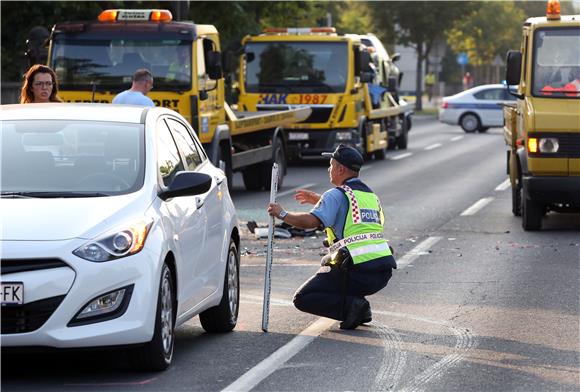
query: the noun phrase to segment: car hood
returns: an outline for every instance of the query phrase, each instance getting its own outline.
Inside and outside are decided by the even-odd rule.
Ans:
[[[565,131],[573,131],[580,132],[580,123],[578,119],[578,113],[580,113],[580,100],[576,99],[560,99],[538,98],[530,102],[533,109],[535,123],[534,130],[541,131],[554,131],[558,132]]]
[[[91,239],[107,230],[132,219],[143,216],[151,202],[151,198],[144,197],[142,192],[119,196],[82,198],[41,198],[19,199],[4,198],[0,199],[0,240],[7,241],[52,241],[76,238]]]

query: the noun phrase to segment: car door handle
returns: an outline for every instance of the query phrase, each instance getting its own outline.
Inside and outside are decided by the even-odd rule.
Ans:
[[[205,200],[200,197],[196,197],[195,200],[196,208],[199,209],[204,205]]]

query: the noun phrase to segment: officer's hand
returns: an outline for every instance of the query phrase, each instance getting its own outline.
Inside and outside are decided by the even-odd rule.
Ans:
[[[283,209],[278,203],[269,203],[267,209],[267,211],[269,215],[274,217],[278,217],[280,213]]]
[[[300,189],[296,191],[295,198],[300,204],[316,204],[320,200],[321,196],[315,192],[308,190],[304,189]]]
[[[327,266],[331,263],[332,259],[331,254],[326,254],[321,260],[321,266]]]

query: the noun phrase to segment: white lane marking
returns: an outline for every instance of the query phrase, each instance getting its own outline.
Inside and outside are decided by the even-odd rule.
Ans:
[[[304,185],[281,192],[280,191],[277,195],[278,198],[291,194],[295,193],[297,190],[301,189],[305,189],[310,188],[316,185],[315,183],[309,183]]]
[[[372,168],[372,165],[368,164],[367,164],[363,166],[362,166],[360,170],[361,172],[366,170]]]
[[[406,158],[414,154],[408,152],[406,153],[405,153],[388,158],[391,160],[397,160]]]
[[[461,140],[464,136],[460,135],[462,136],[456,136],[450,139],[450,141],[454,142],[455,141]]]
[[[436,143],[434,144],[433,144],[424,148],[424,150],[430,150],[438,148],[442,146],[442,144],[440,143]]]
[[[394,390],[402,375],[405,367],[408,353],[403,349],[401,336],[393,329],[374,321],[370,324],[375,327],[377,333],[383,342],[385,354],[375,377],[373,388],[370,390],[377,391],[387,391]]]
[[[470,216],[474,215],[483,208],[492,202],[495,199],[492,197],[487,197],[479,200],[460,214],[460,216]]]
[[[500,184],[495,188],[495,191],[504,191],[510,187],[511,185],[510,179],[508,178]]]
[[[337,321],[332,319],[320,318],[295,337],[288,343],[277,350],[224,389],[222,391],[229,391],[244,392],[252,390],[257,385],[300,351],[321,334],[333,325]]]
[[[414,248],[399,259],[397,259],[397,269],[399,270],[404,268],[414,261],[416,259],[422,255],[426,255],[431,247],[442,239],[442,237],[438,236],[429,237],[423,241]]]

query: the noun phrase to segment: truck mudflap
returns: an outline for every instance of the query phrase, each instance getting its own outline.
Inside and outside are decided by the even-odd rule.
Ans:
[[[271,129],[297,123],[306,120],[311,113],[311,108],[304,106],[297,107],[286,110],[278,111],[241,112],[235,112],[226,104],[225,106],[226,116],[231,132],[233,136],[253,132],[259,130]]]

